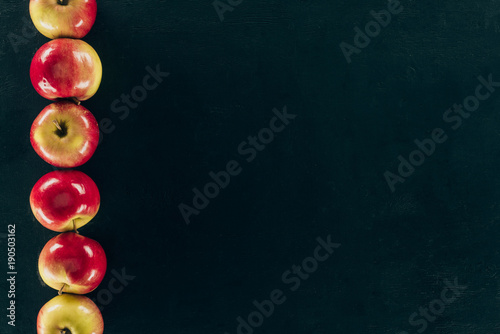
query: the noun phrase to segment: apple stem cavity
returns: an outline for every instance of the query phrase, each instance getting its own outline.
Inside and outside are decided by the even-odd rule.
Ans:
[[[67,329],[62,329],[60,332],[60,334],[72,334],[70,333],[72,332]]]
[[[58,295],[62,295],[64,287],[66,286],[66,282],[65,284],[64,282],[61,288],[58,292]]]
[[[64,6],[68,5],[69,1],[70,0],[57,0],[57,2],[59,5],[63,5]]]
[[[82,102],[75,97],[72,97],[71,99],[76,105],[80,105],[81,103]]]
[[[55,133],[58,137],[63,138],[67,135],[68,131],[68,129],[65,121],[60,122],[57,120],[53,120],[53,122],[57,129],[55,132]]]
[[[58,121],[57,120],[53,120],[53,122],[58,130],[60,131],[64,131],[63,130]]]

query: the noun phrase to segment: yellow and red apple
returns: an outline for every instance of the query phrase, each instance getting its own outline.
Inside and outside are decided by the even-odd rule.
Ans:
[[[99,191],[94,181],[88,176],[82,172],[74,170],[65,170],[63,171],[54,171],[45,175],[37,181],[32,190],[30,196],[30,206],[35,217],[44,227],[57,232],[62,232],[74,230],[87,224],[90,220],[94,218],[98,211],[100,206],[100,196]]]
[[[104,327],[103,319],[100,311],[96,304],[91,300],[84,296],[69,294],[64,294],[55,297],[45,304],[39,311],[37,319],[37,334],[102,334]]]
[[[65,232],[49,240],[40,253],[38,265],[40,275],[43,281],[49,286],[58,291],[77,294],[86,294],[94,290],[101,282],[105,275],[107,263],[105,252],[101,246],[97,241],[73,232]]]
[[[98,91],[102,77],[102,65],[99,57],[96,51],[88,44],[81,40],[65,38],[50,41],[39,48],[31,62],[30,75],[31,81],[36,91],[42,96],[50,100],[55,100],[63,98],[68,98],[78,101],[88,100]]]
[[[69,168],[80,166],[87,162],[94,153],[97,147],[99,139],[99,128],[96,120],[92,113],[82,106],[73,103],[68,101],[61,101],[49,105],[41,111],[32,124],[30,135],[30,140],[34,149],[40,157],[48,163],[56,167]]]
[[[38,31],[48,38],[53,39],[66,37],[80,39],[84,37],[91,29],[95,22],[97,10],[96,0],[30,0],[29,9],[30,15],[33,22]]]

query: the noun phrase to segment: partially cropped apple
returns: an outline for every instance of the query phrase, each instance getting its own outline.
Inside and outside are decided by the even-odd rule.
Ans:
[[[62,38],[50,41],[42,46],[35,54],[31,62],[30,75],[31,81],[36,91],[42,96],[50,100],[54,100],[64,98],[72,99],[76,102],[87,100],[93,96],[99,88],[102,76],[102,65],[99,57],[95,50],[88,44],[84,41],[75,39]]]
[[[55,297],[45,304],[39,311],[37,319],[37,334],[102,334],[104,327],[103,319],[100,311],[96,304],[91,300],[84,296],[69,294],[64,294]]]
[[[97,10],[96,0],[30,0],[29,9],[32,20],[38,31],[48,38],[53,39],[66,37],[80,39],[84,37],[91,29],[95,22]]]
[[[54,171],[45,175],[37,181],[32,190],[30,196],[30,205],[35,217],[44,227],[57,232],[62,232],[75,230],[87,224],[98,212],[100,205],[100,196],[98,188],[92,179],[82,172],[74,170],[66,170],[62,171]]]
[[[47,242],[40,254],[38,265],[40,275],[43,281],[49,286],[61,292],[80,294],[86,294],[96,289],[104,277],[106,270],[107,262],[105,252],[101,246],[97,241],[73,232],[67,232],[58,235]]]
[[[97,121],[90,111],[83,107],[68,101],[62,101],[51,104],[44,108],[34,121],[31,128],[30,137],[31,143],[34,149],[40,157],[48,163],[56,167],[69,168],[77,167],[82,165],[88,161],[94,153],[97,147],[99,139],[99,129]]]

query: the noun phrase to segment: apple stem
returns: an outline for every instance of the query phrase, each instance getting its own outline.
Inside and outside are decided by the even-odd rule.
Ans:
[[[53,120],[53,122],[58,130],[61,131],[63,131],[62,128],[57,120]]]
[[[62,295],[63,291],[63,290],[66,285],[64,282],[63,285],[59,291],[58,290],[58,295]]]
[[[71,332],[70,331],[66,329],[62,329],[60,332],[60,334],[71,334]]]
[[[73,224],[74,230],[75,233],[79,234],[79,231],[77,230],[75,220],[73,220]]]
[[[64,6],[68,5],[69,0],[57,0],[57,3],[60,5],[64,5]]]
[[[72,97],[71,99],[76,105],[80,105],[81,103],[82,102],[75,97]]]

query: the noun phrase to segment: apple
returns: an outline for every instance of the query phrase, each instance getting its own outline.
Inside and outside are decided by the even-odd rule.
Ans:
[[[44,108],[34,121],[31,128],[30,137],[31,144],[38,155],[48,163],[56,167],[69,168],[81,166],[89,160],[96,150],[99,140],[99,127],[95,118],[92,113],[82,106],[73,103],[68,101],[59,101]]]
[[[44,227],[57,232],[62,232],[75,230],[87,224],[98,212],[100,205],[100,196],[98,188],[92,179],[82,172],[74,170],[65,170],[61,171],[53,171],[43,176],[37,181],[32,190],[30,196],[30,206],[35,217]]]
[[[100,311],[96,304],[91,300],[84,296],[69,294],[63,294],[53,298],[44,305],[39,311],[37,319],[37,334],[102,334],[104,327],[103,319]]]
[[[30,71],[30,75],[31,81],[36,91],[42,96],[50,100],[56,100],[62,98],[66,98],[73,99],[77,104],[81,101],[87,100],[93,96],[98,90],[102,76],[102,65],[99,57],[95,50],[88,44],[84,41],[75,39],[62,38],[50,41],[39,48],[32,59]]]
[[[60,295],[63,292],[79,294],[86,294],[96,289],[104,277],[106,270],[107,262],[105,252],[101,246],[97,241],[73,232],[65,232],[49,240],[42,250],[39,257],[38,267],[41,278],[46,284],[54,289],[59,290]]]
[[[33,22],[38,31],[45,36],[51,39],[61,38],[65,37],[79,39],[83,38],[91,29],[95,21],[97,12],[97,7],[96,0],[30,0],[29,9],[30,15]]]

